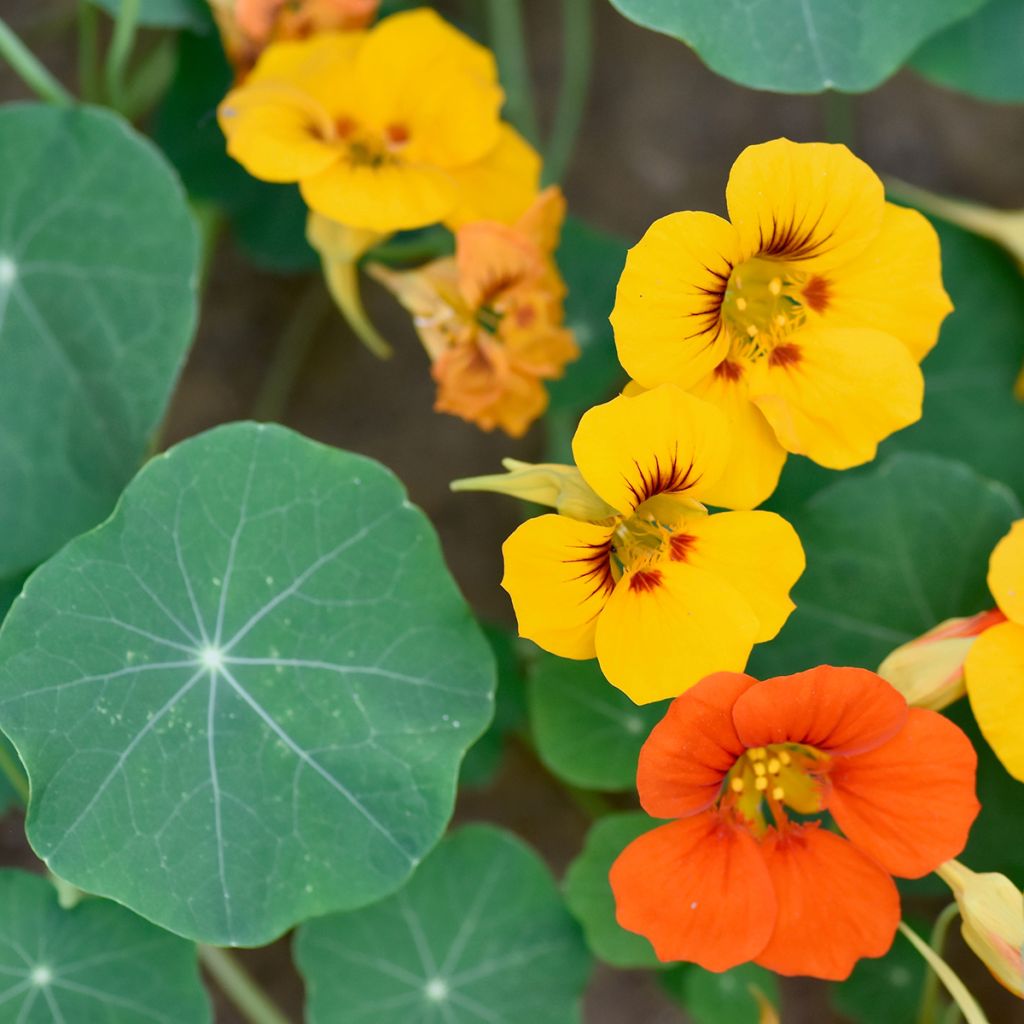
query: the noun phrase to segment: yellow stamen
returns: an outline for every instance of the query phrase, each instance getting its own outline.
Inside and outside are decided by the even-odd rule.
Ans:
[[[750,324],[747,329],[748,337],[754,338],[758,335],[758,330],[756,326],[752,324]]]
[[[784,766],[788,766],[792,763],[792,758],[788,751],[783,750],[779,752],[779,758]]]
[[[772,791],[772,798],[777,801],[783,801],[785,794],[784,788],[780,786],[775,786]]]
[[[773,277],[769,283],[768,288],[772,295],[778,296],[782,290],[782,282],[780,277]]]
[[[730,785],[732,790],[737,793],[741,793],[744,788],[744,780],[740,777],[734,777],[731,781]]]
[[[755,789],[760,792],[766,791],[768,786],[768,780],[762,776],[758,776],[755,780]]]
[[[773,757],[768,763],[767,769],[769,774],[776,775],[781,771],[781,762],[779,758]]]
[[[735,303],[737,310],[742,311],[746,310],[747,306],[747,300],[742,297],[738,297]]]
[[[759,747],[755,748],[752,748],[747,751],[748,758],[752,761],[758,761],[766,759],[767,755],[766,751],[764,747]]]
[[[755,773],[759,778],[765,776],[767,770],[765,764],[762,762],[755,762],[753,768]]]

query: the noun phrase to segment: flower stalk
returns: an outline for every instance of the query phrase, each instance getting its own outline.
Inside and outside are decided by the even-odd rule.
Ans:
[[[522,6],[519,0],[488,0],[488,15],[492,45],[498,61],[501,82],[506,92],[506,110],[509,121],[532,143],[538,139],[539,134],[526,50]]]
[[[220,988],[250,1024],[289,1024],[287,1019],[226,949],[199,944],[198,950],[200,962],[217,983]]]
[[[563,63],[561,87],[553,125],[544,160],[544,183],[556,183],[563,180],[574,150],[588,94],[592,65],[592,31],[591,0],[563,0]]]
[[[0,20],[0,56],[32,91],[41,99],[47,102],[59,105],[68,105],[74,102],[74,98],[31,52],[1,17]]]

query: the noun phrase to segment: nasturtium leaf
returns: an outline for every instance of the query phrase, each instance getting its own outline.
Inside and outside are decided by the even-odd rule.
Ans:
[[[527,689],[531,728],[539,757],[555,775],[576,786],[600,790],[628,790],[634,787],[639,752],[650,731],[665,713],[667,701],[638,707],[626,695],[606,681],[596,661],[574,661],[542,653],[533,665]]]
[[[645,938],[621,928],[616,921],[614,898],[608,880],[608,875],[613,862],[627,845],[642,834],[661,824],[640,811],[607,815],[595,822],[588,833],[582,850],[567,871],[564,883],[567,906],[582,926],[588,947],[599,959],[615,967],[628,968],[657,967],[661,965],[650,944]]]
[[[209,13],[203,0],[140,0],[138,14],[138,24],[148,26],[163,28],[186,28],[202,32],[207,30],[210,25]],[[116,18],[121,12],[125,0],[86,0],[104,9]]]
[[[778,983],[773,973],[753,963],[747,963],[721,973],[710,972],[694,965],[664,971],[659,976],[662,985],[672,998],[685,1008],[694,1024],[759,1024],[762,1018],[761,1008],[756,993],[758,992],[777,1008],[779,1004]]]
[[[33,786],[26,830],[34,849],[59,876],[86,890],[110,896],[174,932],[213,944],[261,945],[308,916],[363,905],[396,890],[437,841],[451,814],[459,762],[493,714],[494,658],[444,566],[435,533],[392,475],[374,461],[317,444],[281,427],[234,423],[189,440],[150,462],[129,486],[110,521],[73,542],[32,575],[0,632],[0,724],[21,755]]]
[[[296,961],[307,985],[307,1024],[334,1024],[344,1006],[343,1020],[390,1024],[477,1024],[575,1024],[580,1021],[580,999],[591,965],[576,923],[572,920],[545,865],[532,850],[511,834],[489,826],[469,825],[446,838],[422,864],[406,887],[385,901],[352,913],[332,915],[301,925],[296,944]]]
[[[1021,64],[1021,56],[1024,49],[1024,5],[1018,0],[988,0],[976,14],[928,40],[914,56],[911,62],[913,67],[931,81],[988,100],[1011,102],[1024,102],[1024,75]]]
[[[196,313],[197,238],[179,181],[155,148],[115,114],[97,109],[13,104],[0,112],[0,496],[0,577],[34,566],[67,540],[105,518],[138,465],[163,412],[193,333]]]
[[[887,0],[775,0],[771,3],[757,3],[747,0],[611,0],[622,14],[639,24],[682,40],[715,72],[744,86],[786,93],[811,93],[831,89],[856,93],[871,90],[897,70],[927,37],[977,10],[984,0],[929,0],[925,3],[892,3]]]
[[[880,466],[849,480],[842,479],[819,492],[792,519],[807,554],[807,570],[792,592],[797,607],[777,639],[755,649],[748,671],[758,677],[792,673],[820,664],[852,665],[875,669],[890,651],[949,617],[972,614],[993,606],[986,582],[988,559],[994,545],[1022,513],[1018,501],[1005,486],[982,477],[963,464],[930,455],[902,453],[892,456]]]
[[[59,906],[55,888],[44,878],[19,871],[1,871],[0,876],[0,1018],[19,1024],[204,1024],[212,1019],[209,1001],[200,980],[195,947],[106,900],[87,899],[68,911]]]

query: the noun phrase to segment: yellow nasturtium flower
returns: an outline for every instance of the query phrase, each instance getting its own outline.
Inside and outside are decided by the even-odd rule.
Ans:
[[[939,325],[952,307],[941,283],[938,237],[923,215],[885,202],[882,183],[869,167],[839,144],[800,144],[780,139],[745,149],[733,165],[726,192],[730,221],[704,212],[680,212],[658,220],[630,252],[619,285],[612,319],[621,363],[639,385],[649,388],[670,381],[717,405],[728,416],[735,438],[729,468],[706,498],[714,504],[747,509],[763,501],[774,488],[788,451],[802,454],[829,468],[842,469],[871,460],[880,440],[920,418],[924,382],[918,364],[937,340]]]
[[[536,152],[498,116],[504,99],[493,55],[426,8],[389,16],[367,32],[332,32],[268,46],[243,84],[231,91],[219,107],[219,120],[228,142],[228,152],[255,177],[272,182],[297,182],[310,209],[346,226],[384,233],[444,222],[454,227],[470,219],[515,220],[537,192],[540,162]]]
[[[554,654],[573,659],[597,658],[607,679],[639,704],[679,695],[712,671],[742,671],[754,643],[774,638],[794,607],[788,592],[804,569],[804,554],[796,533],[786,521],[770,512],[729,512],[710,515],[701,502],[718,481],[729,461],[729,430],[724,416],[717,408],[669,384],[634,397],[620,397],[589,410],[582,418],[572,443],[577,471],[565,466],[565,487],[558,483],[552,467],[538,467],[538,473],[516,465],[506,488],[492,478],[462,484],[560,502],[565,495],[574,514],[547,514],[526,521],[504,542],[504,587],[512,599],[521,634]],[[590,503],[582,500],[582,489],[590,489]]]

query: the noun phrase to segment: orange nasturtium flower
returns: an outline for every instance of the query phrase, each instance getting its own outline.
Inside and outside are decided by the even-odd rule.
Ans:
[[[716,668],[743,669],[753,644],[774,638],[794,607],[788,592],[804,569],[804,554],[796,533],[785,520],[769,512],[731,512],[709,515],[701,501],[727,465],[730,439],[724,416],[716,408],[669,384],[632,398],[618,397],[583,414],[572,444],[576,468],[564,467],[566,504],[553,496],[560,513],[539,516],[521,524],[503,545],[505,571],[502,583],[515,608],[520,633],[552,653],[577,660],[597,657],[606,679],[640,704],[675,696]],[[491,489],[543,499],[545,488],[536,481],[557,476],[556,467],[517,468],[507,477],[462,482],[461,488]]]
[[[773,491],[788,451],[801,454],[837,470],[870,461],[880,440],[920,418],[924,382],[918,364],[932,347],[951,304],[942,286],[937,235],[922,214],[885,202],[882,183],[869,167],[840,145],[795,143],[781,139],[744,149],[732,167],[726,193],[730,221],[704,212],[681,212],[657,220],[628,255],[612,316],[620,362],[641,387],[672,382],[716,404],[728,414],[736,440],[730,466],[708,500],[733,508],[754,507]]]
[[[438,385],[435,410],[459,416],[489,431],[497,426],[513,437],[521,436],[546,409],[549,397],[542,381],[560,378],[566,364],[580,354],[570,331],[563,326],[563,302],[565,287],[553,258],[565,212],[565,202],[558,187],[546,188],[514,226],[492,221],[474,221],[459,228],[455,237],[455,256],[439,259],[411,272],[396,272],[372,264],[369,272],[387,286],[414,316],[417,329],[432,362],[432,373]]]
[[[892,877],[919,878],[961,852],[979,808],[975,795],[976,754],[960,728],[933,711],[908,707],[902,696],[880,677],[862,669],[824,667],[760,682],[746,675],[723,672],[711,675],[673,702],[640,753],[637,782],[642,807],[654,817],[676,819],[637,838],[618,858],[609,872],[620,925],[648,938],[660,959],[693,961],[714,972],[751,960],[780,974],[844,979],[860,957],[880,957],[890,946],[900,918],[899,896]],[[807,817],[827,812],[843,835]]]
[[[536,194],[540,162],[535,150],[499,118],[503,98],[493,55],[426,8],[389,16],[367,32],[329,32],[300,41],[275,43],[266,49],[245,82],[227,95],[218,111],[230,154],[255,177],[272,182],[297,182],[309,208],[346,226],[380,232],[417,228],[442,221],[454,227],[471,219],[515,220]]]

